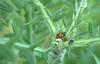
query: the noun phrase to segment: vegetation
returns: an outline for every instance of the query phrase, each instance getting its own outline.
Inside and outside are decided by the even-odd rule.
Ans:
[[[100,4],[100,0],[0,0],[0,64],[100,64],[100,50],[99,52],[100,46]],[[56,42],[56,34],[59,32],[63,32],[65,33],[65,37],[67,37],[67,41],[63,42]],[[70,39],[73,40],[74,40],[74,42],[70,44],[68,44]],[[54,52],[55,52],[55,54],[51,54]],[[53,50],[57,48],[57,50]]]

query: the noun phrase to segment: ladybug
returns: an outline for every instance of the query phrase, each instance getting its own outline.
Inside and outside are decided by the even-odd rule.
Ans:
[[[67,39],[65,37],[65,33],[63,32],[58,32],[56,35],[56,41],[58,42],[63,41],[64,43]]]
[[[69,43],[70,44],[74,42],[74,40],[70,39],[70,40],[66,38],[65,32],[58,32],[56,35],[56,41],[59,42],[63,42],[68,41]]]

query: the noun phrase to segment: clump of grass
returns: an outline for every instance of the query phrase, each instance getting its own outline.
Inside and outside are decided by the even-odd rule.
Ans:
[[[100,48],[98,44],[100,44],[99,42],[100,40],[100,22],[97,20],[100,20],[99,17],[99,6],[98,0],[92,1],[94,0],[69,0],[71,1],[63,0],[21,0],[1,0],[0,5],[0,64],[45,64],[89,64],[100,64],[99,59],[99,48]],[[66,34],[65,37],[67,41],[64,41],[56,42],[56,33],[58,33],[59,32],[63,32]],[[75,41],[73,43],[69,44],[69,40],[72,39]]]

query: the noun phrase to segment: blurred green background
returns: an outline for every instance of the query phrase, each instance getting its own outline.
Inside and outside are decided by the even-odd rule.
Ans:
[[[43,52],[43,51],[49,47],[50,47],[50,43],[55,41],[55,34],[60,31],[61,32],[67,32],[71,26],[72,22],[74,21],[73,17],[75,17],[78,12],[78,7],[79,9],[81,0],[0,0],[0,64],[47,64],[47,54]],[[65,64],[100,64],[100,0],[88,0],[86,1],[87,5],[84,9],[85,10],[80,10],[80,13],[79,13],[72,31],[70,32],[69,36],[66,36],[75,40],[76,43],[81,41],[80,45],[74,44],[77,46],[72,47],[70,50],[70,52],[68,56],[66,53],[64,61]],[[37,51],[36,53],[35,48],[40,46],[39,51]],[[85,5],[83,4],[82,4],[83,6]],[[85,45],[83,44],[86,43]],[[84,1],[86,0],[82,0]]]

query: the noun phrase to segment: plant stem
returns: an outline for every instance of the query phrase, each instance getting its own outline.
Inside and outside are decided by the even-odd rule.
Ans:
[[[54,35],[56,31],[56,30],[52,20],[51,19],[46,12],[45,8],[42,3],[38,0],[33,0],[33,1],[40,9],[43,15],[47,21],[53,33]]]
[[[92,38],[84,40],[80,40],[73,43],[83,43],[81,42],[87,43],[96,41],[100,41],[100,37],[95,37],[97,38]]]
[[[100,41],[100,37],[96,37],[98,38],[93,38],[81,40],[75,41],[71,46],[71,48],[76,47],[81,47],[88,46],[89,43],[92,44],[100,44],[100,42],[94,42],[96,41]],[[92,43],[92,42],[93,42],[94,43]]]
[[[100,61],[98,57],[88,48],[87,47],[88,52],[92,55],[96,63],[96,64],[100,64]]]
[[[73,21],[69,29],[66,34],[68,36],[71,31],[74,27],[75,25],[76,20],[77,21],[81,8],[81,6],[80,6],[76,13],[75,17],[73,19]],[[74,14],[72,15],[74,16]]]
[[[75,11],[76,13],[75,17],[73,13],[73,21],[67,33],[65,34],[68,36],[73,28],[74,28],[76,22],[79,16],[79,14],[82,14],[82,12],[85,8],[87,5],[87,4],[86,0],[81,0],[79,8],[77,8],[77,0],[76,1],[75,5],[76,7]]]
[[[33,42],[33,33],[32,24],[29,24],[29,41],[31,45]],[[32,17],[32,7],[30,7],[29,10],[29,23],[31,21]]]

